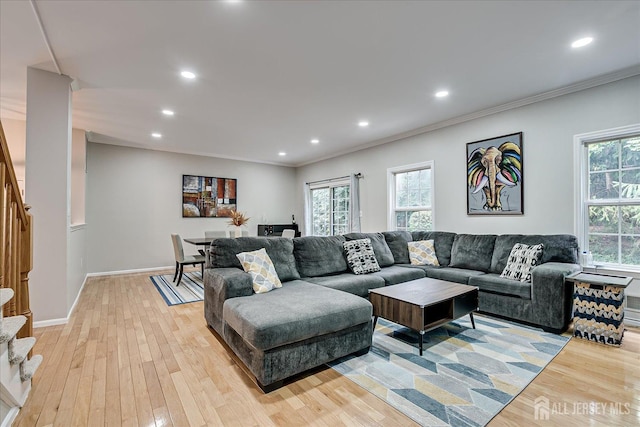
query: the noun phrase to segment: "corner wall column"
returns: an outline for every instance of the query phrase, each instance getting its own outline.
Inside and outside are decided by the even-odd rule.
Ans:
[[[26,203],[31,205],[31,212],[37,220],[33,225],[33,269],[30,275],[31,304],[34,320],[65,319],[68,312],[67,302],[68,250],[69,245],[71,149],[72,134],[71,123],[71,81],[69,77],[33,68],[27,68],[26,172],[25,179],[26,188],[25,193]]]

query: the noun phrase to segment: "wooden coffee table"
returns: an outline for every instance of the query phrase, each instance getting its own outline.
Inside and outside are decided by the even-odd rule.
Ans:
[[[423,354],[423,339],[424,333],[468,314],[475,330],[475,324],[472,312],[478,308],[478,288],[437,279],[427,278],[422,278],[399,284],[369,290],[369,299],[373,306],[374,324],[374,330],[379,316],[383,318],[407,327],[419,332],[419,353]]]

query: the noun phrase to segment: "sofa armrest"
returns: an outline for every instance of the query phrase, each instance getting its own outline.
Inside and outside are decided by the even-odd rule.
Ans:
[[[239,268],[231,268],[206,268],[204,274],[204,310],[207,323],[223,337],[222,319],[223,307],[224,301],[230,298],[252,295],[253,291],[251,276]]]
[[[534,307],[534,311],[536,319],[535,323],[544,325],[548,325],[553,329],[560,331],[565,330],[571,317],[572,303],[572,287],[565,283],[565,277],[577,271],[581,271],[581,267],[577,264],[554,262],[549,262],[539,265],[531,270],[532,276],[531,297]]]

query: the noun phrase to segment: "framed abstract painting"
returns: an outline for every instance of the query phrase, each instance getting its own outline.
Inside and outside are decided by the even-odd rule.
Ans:
[[[237,186],[237,179],[211,177],[191,175],[183,175],[182,180],[182,217],[230,217],[233,210],[236,210],[237,204],[237,198],[236,194]]]
[[[523,133],[521,132],[473,142],[466,144],[467,180],[467,215],[524,215],[523,178],[523,159],[522,155]]]

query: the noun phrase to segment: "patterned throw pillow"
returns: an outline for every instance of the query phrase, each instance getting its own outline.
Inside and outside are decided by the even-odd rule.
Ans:
[[[255,293],[264,293],[276,288],[282,287],[281,281],[278,277],[273,264],[269,256],[264,248],[256,251],[240,253],[236,255],[242,265],[244,271],[251,275],[253,283],[253,289]]]
[[[408,246],[410,262],[413,265],[419,265],[438,266],[440,265],[436,256],[434,244],[434,240],[425,240],[421,241],[416,241],[408,242]]]
[[[537,265],[538,265],[542,257],[544,245],[543,244],[531,245],[516,243],[513,247],[508,258],[507,264],[500,277],[518,280],[522,282],[531,282],[531,269]]]
[[[354,274],[365,274],[373,272],[380,271],[380,267],[376,259],[371,243],[371,239],[367,238],[366,239],[362,239],[347,241],[343,243],[348,265]]]

